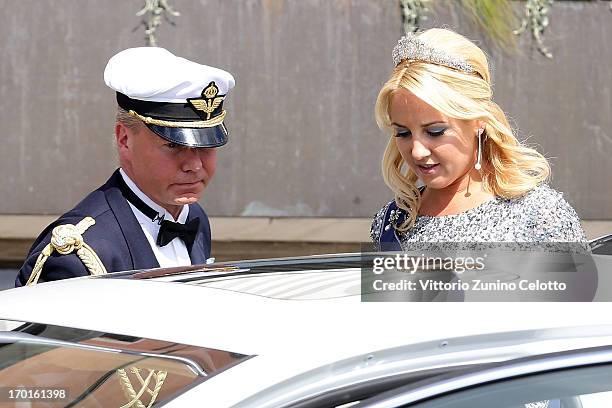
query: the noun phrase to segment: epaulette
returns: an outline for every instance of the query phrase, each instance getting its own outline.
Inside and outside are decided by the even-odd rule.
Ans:
[[[65,224],[57,226],[53,229],[50,243],[45,247],[38,257],[31,274],[26,284],[28,286],[36,284],[40,277],[45,261],[55,250],[62,255],[67,255],[76,251],[77,255],[85,265],[91,275],[100,275],[108,273],[102,262],[91,246],[84,242],[83,235],[86,230],[91,226],[95,224],[95,220],[91,217],[86,217],[75,225],[71,224]]]

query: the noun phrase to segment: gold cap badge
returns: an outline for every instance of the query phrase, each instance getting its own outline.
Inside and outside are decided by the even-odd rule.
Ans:
[[[225,96],[217,96],[219,91],[219,90],[214,81],[211,81],[208,86],[204,88],[201,94],[202,98],[190,98],[186,100],[193,106],[193,108],[197,111],[205,113],[206,117],[202,114],[201,115],[202,119],[206,120],[210,120],[212,113],[220,106],[223,101]]]

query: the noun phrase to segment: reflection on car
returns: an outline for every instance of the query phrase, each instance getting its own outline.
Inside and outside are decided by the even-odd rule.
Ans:
[[[607,407],[612,401],[612,327],[607,303],[524,303],[483,303],[363,302],[363,274],[371,270],[371,254],[339,254],[335,255],[221,263],[181,268],[120,272],[98,277],[85,277],[8,290],[0,298],[0,378],[4,392],[13,391],[13,400],[4,394],[2,403],[38,406],[193,407],[451,407]],[[610,263],[607,255],[595,255],[595,263],[602,272]]]

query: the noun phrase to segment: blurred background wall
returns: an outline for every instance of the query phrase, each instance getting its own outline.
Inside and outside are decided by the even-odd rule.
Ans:
[[[376,95],[392,70],[391,51],[403,31],[399,0],[172,0],[168,1],[182,15],[163,20],[156,32],[157,43],[181,56],[225,69],[235,74],[237,85],[226,101],[230,142],[220,150],[217,174],[201,200],[210,215],[218,217],[256,216],[341,219],[352,216],[364,220],[361,237],[367,237],[367,220],[392,197],[380,177],[380,161],[387,139],[377,128],[372,114]],[[145,3],[139,0],[0,0],[0,120],[3,138],[0,153],[0,215],[59,214],[72,207],[87,193],[104,182],[117,165],[113,143],[114,93],[104,85],[102,74],[108,58],[120,50],[146,44],[141,18],[135,15]],[[542,57],[528,33],[518,37],[518,53],[503,53],[459,11],[456,0],[437,0],[437,6],[421,27],[446,26],[476,40],[490,55],[496,101],[508,114],[519,135],[552,159],[554,188],[562,190],[584,220],[611,220],[612,124],[612,14],[609,1],[557,1],[551,11],[545,41],[555,58]],[[524,1],[515,1],[516,11],[523,10]]]
[[[234,72],[237,85],[226,101],[231,142],[220,150],[218,172],[201,202],[212,216],[230,216],[369,217],[391,197],[380,177],[379,164],[386,140],[374,123],[373,108],[377,92],[392,69],[391,50],[402,31],[399,2],[392,0],[173,0],[169,2],[181,15],[162,22],[155,35],[159,44],[182,56]],[[105,181],[116,165],[113,140],[114,93],[103,84],[102,72],[109,57],[123,48],[145,45],[144,29],[135,15],[144,2],[133,0],[0,0],[0,120],[3,136],[0,158],[0,214],[58,214],[70,208],[92,189]],[[612,127],[612,16],[608,1],[558,1],[552,10],[545,41],[555,56],[549,61],[535,50],[528,34],[519,37],[519,54],[505,54],[486,40],[455,7],[452,0],[425,21],[423,27],[448,26],[478,41],[492,59],[495,98],[524,137],[552,159],[554,186],[565,192],[583,219],[611,219]]]

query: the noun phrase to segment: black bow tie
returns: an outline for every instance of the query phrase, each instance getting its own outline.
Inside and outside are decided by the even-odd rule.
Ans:
[[[158,221],[160,228],[157,238],[156,244],[163,247],[177,237],[181,238],[189,249],[193,243],[199,227],[200,219],[196,217],[185,224],[176,223],[171,221],[165,220],[161,217],[157,211],[150,207],[135,194],[124,181],[120,175],[118,184],[123,196],[142,213],[153,221]]]
[[[156,244],[161,247],[166,245],[171,242],[174,238],[178,237],[182,239],[189,248],[192,245],[195,239],[199,226],[200,218],[195,218],[184,224],[177,223],[166,220],[162,220],[157,238]]]

